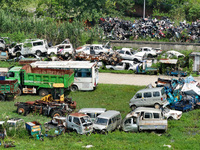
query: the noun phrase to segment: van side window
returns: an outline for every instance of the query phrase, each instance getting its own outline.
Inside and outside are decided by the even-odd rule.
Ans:
[[[112,124],[111,123],[111,119],[109,119],[109,121],[108,125]]]
[[[153,92],[153,97],[159,97],[160,95],[161,94],[157,91],[155,92]]]
[[[151,119],[152,117],[152,113],[147,113],[149,112],[145,113],[145,117],[143,118],[147,119]]]
[[[160,117],[159,118],[159,113],[153,113],[153,115],[155,119],[159,119]]]
[[[151,92],[147,92],[145,93],[144,94],[144,98],[148,98],[153,96],[152,95]]]
[[[69,117],[69,122],[73,121],[72,120],[72,117],[70,115]]]
[[[96,117],[100,115],[102,113],[98,113],[97,112]]]
[[[91,118],[95,118],[95,114],[93,113],[87,113],[87,115]]]
[[[75,124],[80,125],[80,121],[79,118],[74,117],[73,121]]]
[[[142,98],[142,93],[137,93],[135,98]]]
[[[33,42],[33,46],[36,46],[43,45],[43,44],[42,40],[41,42]]]

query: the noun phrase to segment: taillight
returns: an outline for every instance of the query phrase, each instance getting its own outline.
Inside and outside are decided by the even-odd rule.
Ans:
[[[163,98],[161,96],[161,101],[163,101]]]

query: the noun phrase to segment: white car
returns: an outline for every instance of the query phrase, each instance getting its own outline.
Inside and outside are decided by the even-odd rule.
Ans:
[[[156,57],[157,55],[156,51],[151,47],[141,47],[136,51],[141,52],[145,52],[147,57]]]
[[[178,120],[180,119],[182,115],[182,111],[172,110],[165,107],[166,108],[163,108],[161,109],[164,117],[167,119],[171,119]]]
[[[89,45],[85,45],[81,47],[79,47],[76,49],[76,53],[83,52],[87,54],[93,54],[93,53],[97,55],[99,54],[101,55],[103,53],[113,52],[113,51],[108,45],[107,43],[106,45],[100,44],[93,44]]]
[[[133,55],[134,56],[134,60],[132,61],[138,62],[142,62],[146,57],[147,56],[145,52],[138,52]]]
[[[177,57],[185,57],[185,55],[177,51],[171,50],[172,51],[168,51],[163,55],[167,55],[167,58],[171,58],[175,56],[175,57],[179,58]]]
[[[121,57],[122,59],[127,60],[134,60],[135,56],[128,50],[117,50],[117,51]]]
[[[122,61],[114,66],[115,65],[106,65],[107,70],[108,69],[115,70],[136,70],[136,69],[139,64],[132,61],[124,60]]]
[[[72,44],[59,44],[59,45],[49,48],[48,49],[47,55],[48,53],[48,55],[52,55],[55,54],[55,55],[59,54],[63,55],[67,55],[67,56],[72,54],[73,52],[73,48]]]

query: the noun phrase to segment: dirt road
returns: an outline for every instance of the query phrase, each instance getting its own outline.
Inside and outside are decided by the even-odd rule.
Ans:
[[[99,73],[99,83],[110,84],[117,84],[134,85],[142,85],[147,86],[145,85],[152,84],[154,86],[155,86],[155,82],[159,77],[162,78],[166,79],[177,78],[175,77],[170,76],[156,75],[151,75],[129,74],[122,74],[106,73]],[[195,77],[194,79],[199,82],[200,82],[200,77]]]

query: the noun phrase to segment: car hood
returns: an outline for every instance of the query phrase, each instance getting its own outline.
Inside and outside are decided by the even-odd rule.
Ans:
[[[108,126],[98,124],[94,124],[93,127],[94,129],[98,130],[102,130],[106,128]]]

